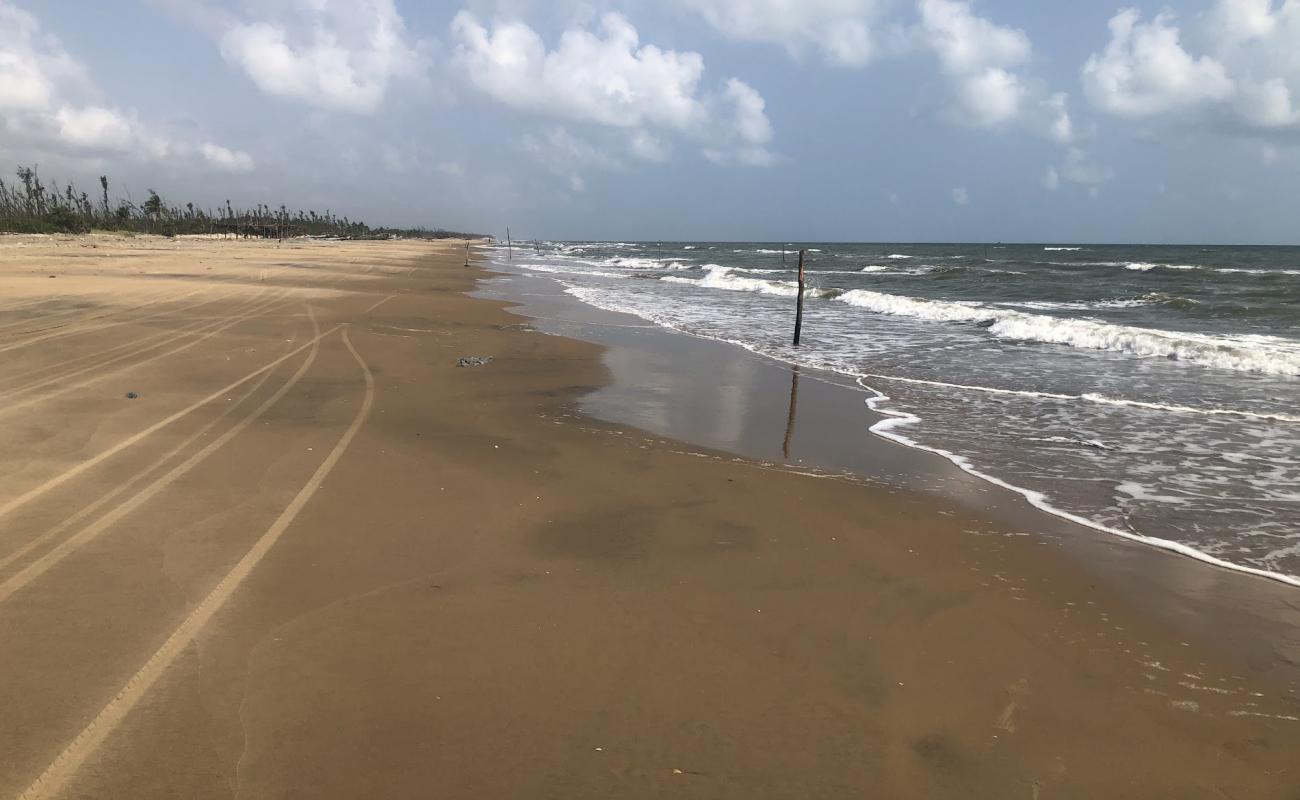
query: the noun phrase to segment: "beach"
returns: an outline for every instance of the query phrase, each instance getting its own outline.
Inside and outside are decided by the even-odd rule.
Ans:
[[[1267,626],[1243,626],[1225,647],[1209,625],[1179,627],[1177,611],[1232,621],[1237,601],[1268,605],[1254,616],[1295,632],[1294,588],[1145,547],[1164,571],[1161,612],[1106,575],[1106,558],[1077,557],[1060,537],[1088,535],[1111,553],[1139,546],[1023,509],[1012,523],[922,477],[920,457],[877,448],[860,463],[797,463],[735,445],[745,436],[700,435],[638,415],[619,392],[638,380],[670,408],[709,375],[670,385],[599,337],[575,338],[505,299],[470,296],[492,280],[487,244],[456,242],[248,241],[94,235],[0,238],[0,589],[0,797],[361,797],[1294,797],[1300,790],[1300,699],[1293,642],[1268,641]],[[781,440],[770,397],[733,392],[719,417],[763,407]],[[803,380],[803,413],[820,406],[812,372]],[[670,346],[688,363],[696,351],[679,335]]]

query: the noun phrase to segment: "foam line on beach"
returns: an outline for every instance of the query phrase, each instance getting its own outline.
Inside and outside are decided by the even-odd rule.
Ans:
[[[718,336],[700,334],[646,314],[641,310],[598,303],[589,290],[570,286],[565,293],[606,310],[638,316],[670,330],[703,339],[733,344],[751,352],[790,365],[823,370],[853,378],[863,390],[874,395],[865,402],[872,411],[887,418],[870,427],[871,432],[897,444],[940,456],[968,474],[1022,496],[1034,507],[1044,512],[1091,529],[1178,554],[1218,567],[1299,587],[1300,577],[1228,562],[1184,544],[1156,537],[1145,536],[1107,526],[1052,505],[1044,494],[1012,484],[978,469],[966,458],[951,451],[924,445],[890,429],[906,424],[920,424],[921,419],[913,414],[880,408],[889,396],[865,382],[870,379],[891,380],[1013,395],[1071,401],[1085,400],[1091,402],[1152,407],[1157,410],[1185,413],[1226,414],[1251,416],[1251,412],[1241,412],[1222,409],[1201,409],[1126,401],[1094,395],[1066,395],[980,387],[849,371],[829,364],[802,362],[787,356],[769,352],[745,341]],[[1275,419],[1274,415],[1259,414],[1261,419]],[[1279,421],[1298,421],[1288,418]]]
[[[890,400],[889,396],[860,380],[859,385],[875,395],[865,401],[871,410],[886,417],[869,428],[872,433],[904,446],[941,456],[966,473],[1019,495],[1036,508],[1044,512],[1088,528],[1149,546],[1175,553],[1218,567],[1279,582],[1300,588],[1300,577],[1233,563],[1216,557],[1179,542],[1139,534],[1105,525],[1052,505],[1045,494],[1013,484],[979,469],[968,458],[944,449],[925,445],[894,431],[897,428],[920,424],[923,419],[911,413],[887,409],[880,406]]]

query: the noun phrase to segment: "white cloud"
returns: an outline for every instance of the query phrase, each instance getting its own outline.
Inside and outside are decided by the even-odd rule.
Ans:
[[[603,15],[595,32],[579,26],[565,31],[554,49],[548,50],[542,37],[521,21],[497,21],[490,29],[469,12],[460,12],[453,21],[454,61],[470,84],[497,101],[514,108],[577,123],[629,130],[629,150],[640,159],[654,161],[666,158],[667,150],[659,136],[666,133],[700,141],[710,157],[738,163],[761,164],[772,160],[765,147],[773,137],[761,95],[747,84],[731,78],[720,92],[709,94],[700,89],[705,60],[697,53],[666,50],[640,43],[638,32],[623,16],[613,13]]]
[[[720,163],[737,163],[753,166],[767,166],[774,162],[774,157],[766,147],[773,137],[773,130],[765,112],[765,101],[759,93],[743,81],[734,78],[727,81],[724,93],[725,102],[731,108],[730,117],[732,124],[714,132],[715,142],[705,149],[705,156]],[[721,140],[720,147],[716,140]]]
[[[641,160],[654,163],[664,163],[668,161],[671,153],[670,147],[660,138],[644,130],[639,129],[632,132],[629,138],[628,149],[633,156]]]
[[[801,58],[806,51],[817,50],[824,61],[835,66],[860,67],[870,62],[878,49],[872,29],[880,10],[880,0],[677,0],[681,5],[699,14],[722,35],[730,39],[778,45],[785,48],[793,58]]]
[[[128,150],[137,138],[130,120],[115,110],[93,106],[78,108],[64,106],[54,114],[59,138],[71,146],[91,151],[108,151],[123,152]]]
[[[205,159],[213,166],[223,171],[230,172],[250,172],[254,167],[253,159],[246,153],[231,150],[225,147],[208,142],[202,145],[200,149]]]
[[[969,204],[970,199],[968,190],[964,187],[957,187],[952,190],[951,194],[953,202],[960,206],[965,206]]]
[[[1101,185],[1114,179],[1114,171],[1110,168],[1091,161],[1084,150],[1075,146],[1069,146],[1066,151],[1060,166],[1049,166],[1042,177],[1042,184],[1048,191],[1057,191],[1066,182],[1083,187],[1094,197],[1099,193]]]
[[[1186,123],[1200,122],[1257,135],[1293,134],[1300,126],[1300,27],[1300,4],[1293,0],[1277,3],[1267,0],[1219,0],[1184,29],[1168,11],[1147,22],[1133,8],[1121,11],[1110,20],[1111,40],[1104,51],[1090,57],[1082,72],[1089,100],[1100,109],[1120,117],[1165,119]]]
[[[1045,172],[1042,181],[1043,187],[1049,191],[1057,191],[1060,187],[1060,179],[1059,174],[1055,167],[1049,166]]]
[[[403,19],[390,0],[271,0],[257,4],[253,19],[210,10],[223,57],[246,74],[266,94],[296,99],[324,109],[366,114],[375,112],[381,105],[391,81],[419,77],[424,63],[418,48],[408,40]]]
[[[557,174],[568,174],[588,168],[618,169],[623,167],[622,162],[606,150],[575,134],[563,126],[555,126],[548,129],[541,135],[531,133],[523,136],[523,148],[536,159]]]
[[[251,169],[252,163],[250,156],[213,145],[200,145],[173,137],[139,121],[135,113],[115,108],[98,101],[98,93],[82,65],[65,50],[57,38],[43,31],[39,19],[5,0],[0,0],[0,133],[33,157],[45,154],[88,158],[120,157],[205,163],[219,169]],[[207,146],[221,152],[218,158],[208,154]]]
[[[37,17],[4,0],[0,0],[0,113],[29,112],[44,112],[51,108],[62,90],[86,88],[88,81],[82,68],[63,48],[57,39],[43,33]]]
[[[1029,61],[1032,50],[1031,42],[1023,31],[1000,26],[974,14],[969,3],[958,0],[919,0],[923,39],[938,57],[941,69],[952,85],[954,104],[950,114],[954,121],[975,126],[993,126],[1016,119],[1029,92],[1022,77],[1014,70]]]
[[[1149,23],[1143,22],[1137,9],[1124,9],[1109,21],[1111,39],[1104,52],[1090,56],[1083,69],[1083,83],[1089,100],[1104,111],[1121,116],[1134,117],[1150,116],[1225,99],[1233,93],[1233,85],[1222,64],[1207,56],[1194,57],[1181,46],[1179,29],[1173,24],[1173,16],[1168,13],[1159,14]]]
[[[602,16],[599,34],[578,28],[564,32],[556,49],[548,52],[542,38],[523,22],[500,22],[490,31],[468,12],[460,12],[451,25],[457,42],[456,59],[475,86],[507,105],[598,124],[623,127],[660,126],[682,130],[690,128],[703,118],[704,109],[698,97],[698,86],[704,67],[700,54],[665,51],[651,45],[640,47],[637,31],[623,16],[613,13]]]

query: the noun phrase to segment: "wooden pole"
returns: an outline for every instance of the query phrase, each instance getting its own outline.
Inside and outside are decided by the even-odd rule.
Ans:
[[[471,247],[470,242],[468,239],[466,242],[466,254],[465,267],[469,267],[471,258]]]
[[[800,342],[803,314],[805,282],[805,250],[801,249],[799,253],[798,276],[798,288],[796,317],[793,341],[794,346],[799,346]]]
[[[509,226],[507,229],[508,249],[508,260],[512,260],[513,254],[513,248],[511,235]]]

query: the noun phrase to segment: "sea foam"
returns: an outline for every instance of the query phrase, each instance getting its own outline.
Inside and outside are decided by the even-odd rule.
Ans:
[[[995,338],[1059,345],[1174,360],[1214,368],[1275,375],[1300,376],[1300,347],[1291,341],[1266,337],[1236,338],[1122,325],[1084,318],[1042,315],[986,306],[972,301],[961,302],[923,299],[862,289],[813,289],[806,296],[833,300],[877,313],[937,322],[977,324]],[[730,268],[712,267],[700,280],[668,275],[660,280],[705,288],[794,297],[798,292],[797,283],[738,276]]]

